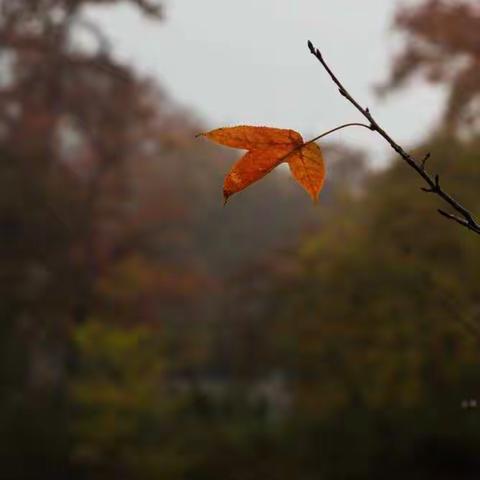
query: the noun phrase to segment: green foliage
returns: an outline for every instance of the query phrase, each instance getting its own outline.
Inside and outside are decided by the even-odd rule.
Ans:
[[[325,478],[378,478],[388,473],[389,478],[453,478],[474,478],[477,461],[472,447],[478,440],[478,414],[460,408],[464,399],[478,396],[478,284],[477,279],[480,256],[477,238],[451,226],[434,213],[435,199],[417,193],[417,185],[403,164],[399,162],[369,181],[364,198],[346,210],[350,214],[337,216],[337,222],[302,244],[295,257],[297,262],[296,274],[276,291],[277,325],[274,342],[278,343],[277,358],[291,379],[298,424],[305,426],[297,435],[306,435],[307,457],[319,459],[318,471],[325,471]],[[463,144],[449,138],[433,140],[430,146],[436,167],[448,180],[450,190],[462,192],[466,200],[478,205],[476,195],[480,172],[478,143]]]
[[[384,408],[389,405],[414,405],[427,395],[440,394],[460,382],[466,370],[474,368],[478,360],[476,338],[464,330],[476,318],[478,289],[475,280],[480,259],[475,237],[449,227],[434,211],[434,198],[417,195],[415,182],[403,164],[399,163],[369,182],[366,195],[359,206],[350,211],[359,214],[357,220],[341,220],[304,244],[298,253],[299,271],[293,283],[287,282],[278,296],[287,303],[280,302],[279,328],[284,329],[292,351],[286,356],[291,359],[293,371],[308,372],[306,384],[322,392],[320,406],[333,395],[332,403],[338,406],[339,398],[348,399],[347,390],[357,393],[368,405]],[[471,168],[478,165],[477,145],[446,147],[442,140],[433,149],[436,165],[441,170],[454,168],[448,165],[448,150],[456,151],[455,174],[444,175],[451,180],[451,189],[460,190],[472,200],[478,180],[478,169],[475,174]],[[309,391],[305,401],[317,403]],[[311,383],[311,375],[325,380]],[[337,369],[339,375],[331,376],[331,368]],[[300,319],[294,323],[289,320],[294,316]]]

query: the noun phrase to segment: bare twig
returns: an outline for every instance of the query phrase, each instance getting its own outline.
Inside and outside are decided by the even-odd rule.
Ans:
[[[364,108],[356,101],[339,80],[325,61],[320,51],[313,46],[312,42],[308,41],[308,48],[321,64],[339,89],[339,93],[349,101],[369,122],[371,130],[376,132],[386,140],[392,148],[426,183],[428,187],[422,189],[423,191],[436,194],[459,215],[455,215],[439,209],[439,213],[446,218],[459,224],[477,234],[480,234],[480,224],[476,221],[471,213],[441,187],[440,182],[439,175],[432,175],[427,172],[425,165],[430,155],[427,155],[420,163],[416,160],[399,145],[392,138],[377,122],[373,117],[368,108]]]
[[[432,153],[428,152],[423,159],[421,165],[422,169],[425,169],[426,162],[427,162],[431,155],[431,154]]]

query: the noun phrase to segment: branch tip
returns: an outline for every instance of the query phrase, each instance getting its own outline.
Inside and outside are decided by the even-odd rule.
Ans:
[[[424,157],[422,161],[422,167],[424,170],[426,162],[428,161],[431,156],[431,154],[429,151]]]
[[[438,213],[448,219],[456,221],[456,222],[462,224],[460,225],[468,226],[467,222],[466,222],[462,219],[452,214],[441,209],[437,209]]]

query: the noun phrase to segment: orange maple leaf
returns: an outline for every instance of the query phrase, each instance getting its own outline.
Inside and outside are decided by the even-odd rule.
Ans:
[[[246,154],[236,162],[226,177],[224,183],[223,191],[225,202],[232,195],[242,190],[263,177],[283,162],[287,162],[294,177],[316,202],[325,180],[325,168],[323,156],[320,147],[312,142],[305,142],[300,134],[294,130],[251,126],[237,126],[229,128],[222,128],[199,134],[219,144],[235,148],[248,150]]]

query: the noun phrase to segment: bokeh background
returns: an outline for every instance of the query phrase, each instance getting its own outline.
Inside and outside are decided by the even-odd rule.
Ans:
[[[305,46],[308,38],[321,48],[338,74],[395,137],[421,159],[430,150],[429,169],[440,174],[444,185],[474,212],[480,213],[480,12],[477,0],[358,1],[288,0],[0,0],[0,479],[144,480],[477,479],[480,466],[480,238],[437,215],[438,200],[421,192],[419,179],[371,133],[344,130],[323,143],[329,178],[316,206],[281,167],[222,207],[222,180],[238,153],[193,136],[214,127],[246,123],[298,129],[308,138],[342,123],[358,120],[358,114],[342,99]]]

